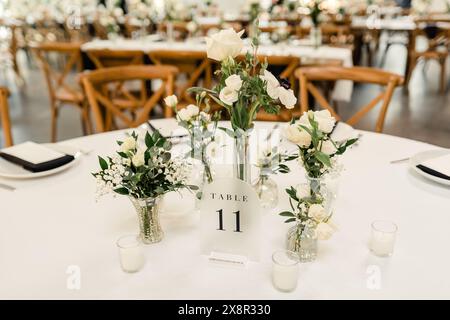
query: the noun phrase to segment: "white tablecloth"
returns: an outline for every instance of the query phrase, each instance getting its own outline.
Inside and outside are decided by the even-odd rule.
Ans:
[[[206,44],[198,41],[172,42],[154,42],[142,40],[118,39],[116,40],[96,40],[86,43],[82,46],[82,50],[104,49],[117,50],[141,50],[146,53],[156,50],[202,51],[206,51]],[[276,45],[261,45],[258,52],[263,55],[291,56],[301,58],[312,59],[334,59],[341,60],[346,68],[353,66],[352,51],[346,48],[339,48],[326,46],[322,46],[317,49],[311,46],[295,46],[282,44]],[[339,101],[350,101],[353,89],[353,82],[349,81],[338,81],[333,92],[333,99]],[[247,46],[244,50],[251,50],[251,47]]]
[[[285,299],[360,298],[364,299],[401,298],[450,298],[450,259],[448,248],[450,241],[450,189],[428,182],[410,172],[405,164],[389,164],[390,160],[408,157],[417,152],[437,148],[432,145],[386,135],[364,132],[359,144],[344,155],[343,162],[346,168],[342,180],[334,218],[340,229],[330,240],[319,242],[319,255],[315,262],[301,265],[298,289],[291,293],[279,293],[271,284],[271,253],[284,247],[285,235],[288,227],[277,213],[288,206],[284,188],[305,181],[296,163],[291,174],[276,176],[280,190],[281,201],[278,209],[263,215],[262,253],[260,263],[250,263],[247,269],[233,269],[211,266],[200,253],[199,216],[189,211],[193,200],[188,198],[179,201],[176,195],[166,202],[166,209],[161,218],[165,236],[163,242],[145,247],[146,265],[138,274],[127,274],[121,271],[115,241],[120,235],[137,232],[137,218],[129,200],[124,197],[107,197],[95,202],[95,182],[90,172],[98,170],[97,155],[111,154],[115,149],[115,140],[123,137],[123,132],[112,132],[77,139],[67,142],[94,151],[73,168],[56,176],[26,181],[5,180],[19,188],[13,192],[0,189],[0,299],[15,298],[113,299],[117,298],[180,299]],[[370,223],[377,219],[390,219],[398,224],[399,230],[394,255],[390,258],[377,258],[370,254],[366,244],[370,230]],[[81,290],[67,290],[67,268],[72,265],[79,266],[81,273]],[[380,290],[370,290],[366,284],[379,276],[381,284]],[[271,128],[274,124],[264,123],[257,126]]]

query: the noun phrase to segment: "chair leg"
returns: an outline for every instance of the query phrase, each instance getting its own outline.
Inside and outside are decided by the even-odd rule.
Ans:
[[[90,121],[88,105],[85,103],[84,102],[81,106],[81,121],[83,133],[83,135],[88,135],[92,133],[92,126]]]
[[[446,89],[446,85],[445,81],[446,75],[446,59],[444,58],[440,60],[441,68],[440,88],[441,95],[442,94],[444,94]]]
[[[408,90],[409,83],[412,75],[412,73],[416,65],[417,61],[415,58],[411,58],[410,64],[409,66],[405,80],[404,86],[405,90]]]
[[[58,111],[58,107],[57,102],[52,102],[51,109],[51,142],[56,142],[57,136],[57,125]]]

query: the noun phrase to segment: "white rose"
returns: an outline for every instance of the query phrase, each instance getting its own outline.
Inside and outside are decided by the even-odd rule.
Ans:
[[[123,10],[121,9],[123,8],[116,7],[113,11],[114,16],[118,17],[122,17],[124,14]]]
[[[235,91],[239,91],[241,89],[242,85],[242,80],[239,75],[235,74],[230,76],[225,80],[225,82],[226,86],[231,89]]]
[[[135,167],[137,167],[141,166],[145,164],[145,150],[138,150],[134,156],[132,158],[132,162]]]
[[[186,109],[189,114],[191,118],[196,116],[198,115],[200,111],[198,106],[191,104],[187,106]]]
[[[280,85],[280,84],[277,78],[270,72],[266,70],[264,70],[263,74],[260,78],[267,82],[267,84],[272,86],[275,87],[279,87]]]
[[[136,146],[136,141],[132,136],[128,137],[122,142],[121,147],[121,151],[125,152],[134,149]]]
[[[267,83],[266,88],[267,93],[272,99],[277,100],[279,97],[279,93],[278,88],[280,88],[279,86],[275,86],[269,83]]]
[[[312,204],[309,209],[308,212],[308,216],[319,222],[323,221],[328,215],[326,211],[322,205],[318,204]]]
[[[177,112],[178,119],[182,121],[189,121],[191,119],[191,115],[187,108],[183,108]]]
[[[317,122],[318,122],[319,130],[320,130],[325,133],[329,133],[333,130],[336,121],[334,117],[332,117],[330,112],[327,110],[320,110],[322,111],[317,111],[314,113],[314,117]]]
[[[332,155],[336,153],[337,151],[337,149],[331,140],[327,140],[322,142],[321,149],[322,152],[328,155]]]
[[[296,195],[299,200],[310,197],[311,195],[309,186],[305,184],[301,184],[297,186],[296,191]]]
[[[325,223],[319,223],[317,227],[316,228],[316,235],[319,240],[327,240],[333,235],[334,231],[334,230],[329,224]]]
[[[178,104],[178,100],[176,96],[177,95],[170,95],[172,96],[167,96],[164,100],[165,104],[170,107],[174,107]]]
[[[203,120],[205,122],[210,122],[211,120],[211,115],[207,113],[202,111],[201,113],[200,111],[200,116]]]
[[[297,103],[297,99],[292,89],[285,89],[285,88],[281,86],[276,90],[278,90],[278,94],[280,102],[288,109],[290,109],[294,108],[296,103]]]
[[[310,134],[296,124],[292,124],[292,125],[287,126],[284,133],[285,133],[285,137],[290,141],[300,146],[301,147],[306,147],[310,146],[311,142],[311,138]]]
[[[230,29],[222,30],[217,33],[212,35],[206,39],[207,49],[207,57],[214,60],[219,61],[223,61],[229,57],[233,58],[240,54],[244,44],[241,38],[240,38],[244,32],[243,30],[237,34],[231,27]]]
[[[231,105],[238,100],[238,92],[229,88],[230,87],[224,87],[220,92],[219,97],[221,101],[227,105]]]

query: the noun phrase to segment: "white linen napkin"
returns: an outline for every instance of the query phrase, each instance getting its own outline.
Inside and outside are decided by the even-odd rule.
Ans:
[[[429,159],[422,162],[421,165],[433,170],[442,174],[450,177],[450,152],[449,154],[437,157],[438,158]]]
[[[45,162],[54,160],[65,156],[65,154],[52,149],[34,142],[30,141],[23,143],[6,148],[1,150],[2,153],[8,154],[33,164],[37,164]]]

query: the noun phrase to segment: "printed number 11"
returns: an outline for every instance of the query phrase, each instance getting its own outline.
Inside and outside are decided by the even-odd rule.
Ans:
[[[227,231],[223,228],[223,209],[221,209],[216,211],[219,215],[219,227],[217,230],[223,231]],[[242,232],[240,229],[240,211],[237,211],[232,213],[236,215],[236,230],[233,231],[235,232]]]

